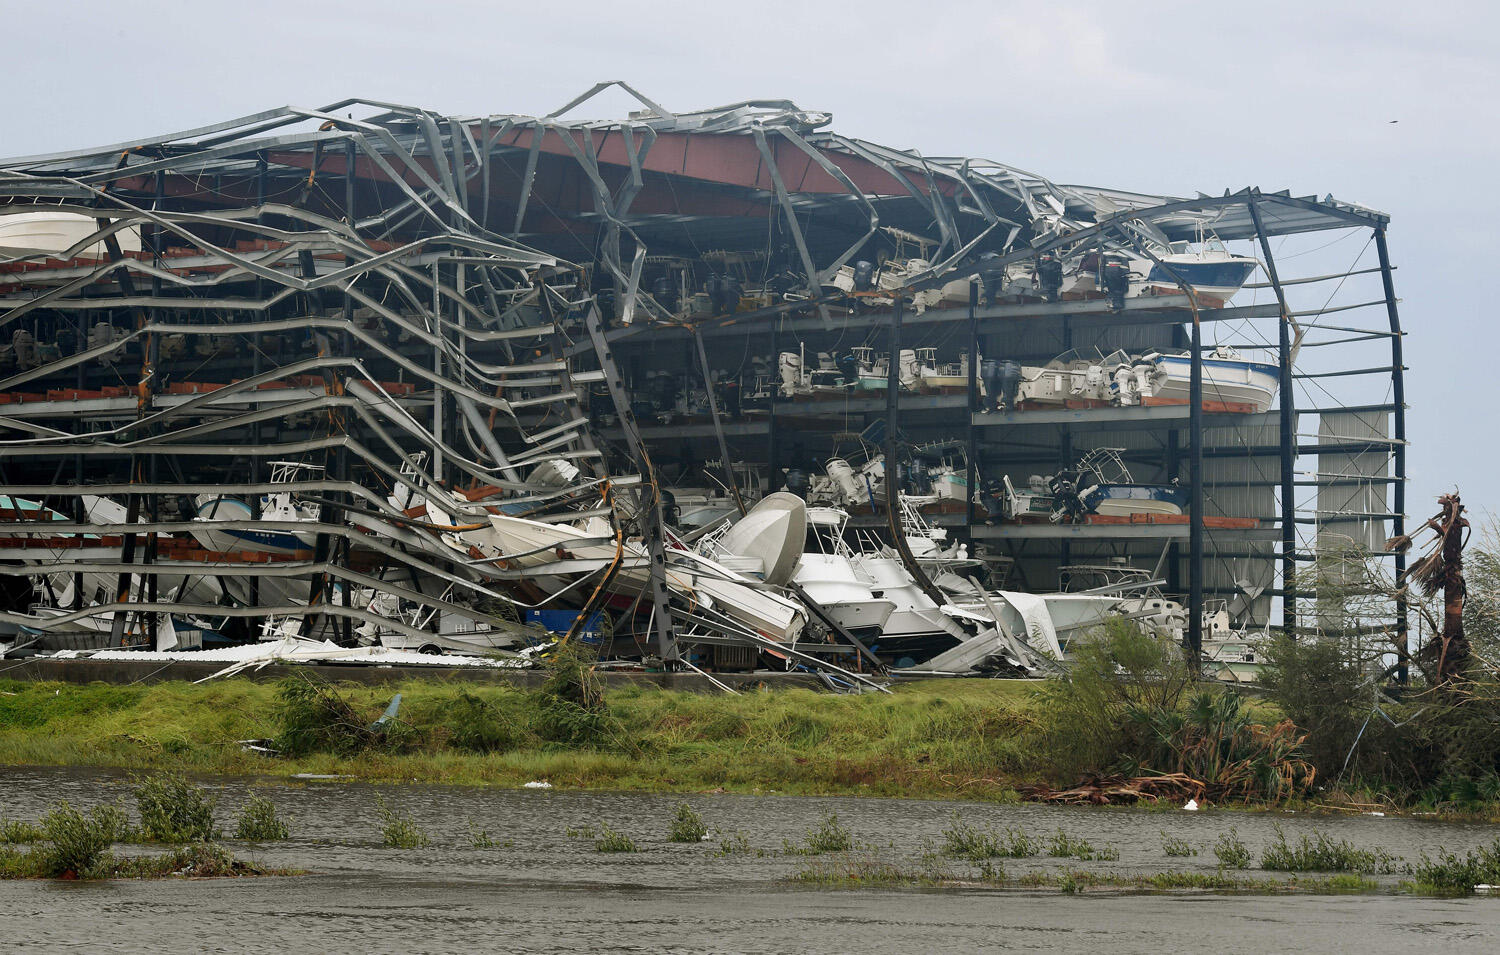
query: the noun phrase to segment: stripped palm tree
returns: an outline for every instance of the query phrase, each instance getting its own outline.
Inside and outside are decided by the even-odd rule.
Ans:
[[[1414,580],[1425,596],[1431,596],[1441,589],[1444,596],[1444,617],[1442,629],[1419,655],[1433,664],[1434,686],[1447,687],[1460,678],[1469,661],[1470,649],[1463,627],[1463,610],[1466,593],[1466,586],[1462,570],[1462,551],[1468,540],[1469,522],[1463,515],[1464,509],[1457,492],[1440,496],[1438,500],[1441,509],[1418,530],[1432,530],[1435,536],[1426,553],[1406,570],[1398,584]],[[1402,554],[1413,545],[1412,535],[1400,535],[1386,541],[1386,549]]]

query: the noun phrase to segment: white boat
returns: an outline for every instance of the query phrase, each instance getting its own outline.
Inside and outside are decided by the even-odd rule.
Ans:
[[[1146,277],[1139,284],[1146,293],[1179,294],[1181,289],[1173,272],[1194,289],[1201,305],[1226,305],[1240,289],[1259,265],[1255,258],[1232,253],[1215,241],[1210,241],[1197,251],[1180,251],[1159,255],[1160,265],[1148,259],[1132,260],[1132,271],[1143,269]]]
[[[314,548],[316,535],[311,533],[296,534],[290,531],[249,528],[230,528],[215,526],[220,523],[252,520],[251,505],[235,498],[206,494],[196,499],[198,511],[190,531],[195,540],[208,551],[219,553],[253,552],[289,556],[311,552]],[[260,521],[299,521],[316,520],[316,512],[311,509],[301,509],[287,506],[261,510]]]
[[[100,231],[99,223],[94,217],[66,211],[45,210],[0,215],[0,260],[43,255],[59,255]],[[139,253],[142,249],[140,227],[132,225],[119,230],[115,234],[121,251]],[[77,257],[107,258],[106,245],[102,240],[85,247],[76,253]]]
[[[970,633],[949,615],[919,587],[898,559],[867,554],[855,554],[850,563],[869,585],[872,597],[889,600],[895,605],[882,630],[878,643],[880,655],[894,658],[928,656],[935,650],[945,649],[968,638]]]
[[[893,600],[876,598],[869,583],[861,579],[847,557],[832,553],[804,553],[798,562],[794,580],[812,600],[816,601],[841,628],[863,640],[875,639],[883,634],[897,605]]]
[[[708,556],[726,555],[757,560],[759,564],[758,574],[768,584],[782,586],[792,579],[806,538],[808,518],[808,511],[805,501],[789,492],[775,492],[762,499],[715,541],[715,551]]]
[[[1202,394],[1205,401],[1252,405],[1257,413],[1269,409],[1277,393],[1280,382],[1280,368],[1276,362],[1244,358],[1231,348],[1221,346],[1202,358]],[[1162,398],[1189,401],[1191,378],[1191,356],[1183,355],[1155,355],[1154,364],[1158,373],[1154,388],[1155,395]]]
[[[295,532],[277,529],[215,527],[218,523],[251,521],[252,507],[241,499],[208,493],[196,496],[197,513],[190,529],[193,537],[207,550],[219,553],[255,552],[287,556],[304,555],[315,548],[316,532]],[[316,522],[319,516],[317,507],[294,500],[291,492],[277,491],[261,495],[259,520],[271,522]],[[272,462],[271,483],[293,482],[303,470],[321,476],[322,467],[291,462]]]
[[[539,569],[558,564],[556,574],[541,573],[533,581],[556,594],[579,576],[599,572],[620,556],[624,561],[614,580],[614,592],[635,596],[649,581],[649,556],[639,542],[624,541],[622,553],[606,531],[608,526],[597,520],[585,529],[563,524],[549,524],[503,515],[490,515],[489,533],[465,532],[464,537],[503,563],[516,567]],[[806,612],[799,604],[757,587],[757,582],[691,551],[668,550],[667,586],[670,590],[689,599],[706,600],[717,610],[771,639],[786,641],[793,640],[806,624]]]
[[[966,393],[968,388],[968,368],[967,353],[961,354],[960,361],[952,363],[940,363],[937,358],[937,348],[925,347],[914,349],[914,356],[917,363],[921,390],[925,392],[934,392],[948,394]]]

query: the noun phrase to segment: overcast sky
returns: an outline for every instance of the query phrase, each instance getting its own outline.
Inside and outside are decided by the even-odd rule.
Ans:
[[[1407,349],[1412,518],[1426,518],[1436,492],[1459,485],[1472,509],[1496,509],[1495,363],[1500,341],[1494,314],[1496,190],[1484,179],[1498,159],[1496,9],[1488,4],[1385,2],[1312,3],[932,2],[570,2],[236,2],[162,0],[21,4],[6,2],[8,115],[0,155],[22,155],[152,135],[288,103],[316,107],[351,95],[395,101],[451,113],[549,113],[598,80],[624,79],[671,110],[704,107],[750,98],[784,98],[831,113],[844,134],[937,154],[983,156],[1071,182],[1180,195],[1256,186],[1335,196],[1387,211]],[[1337,267],[1360,250],[1358,241],[1325,251]],[[602,99],[597,114],[618,116],[627,103],[619,96]]]

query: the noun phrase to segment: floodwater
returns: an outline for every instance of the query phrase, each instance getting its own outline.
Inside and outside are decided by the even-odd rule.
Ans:
[[[1152,895],[1099,891],[1071,897],[1052,891],[914,888],[859,890],[802,886],[788,879],[809,860],[777,851],[834,811],[858,841],[878,845],[881,858],[913,865],[958,812],[971,825],[1021,828],[1039,837],[1058,830],[1119,851],[1119,861],[1003,860],[1010,875],[1068,865],[1096,871],[1214,870],[1213,842],[1232,825],[1256,857],[1280,823],[1290,841],[1313,830],[1410,859],[1440,847],[1460,851],[1495,840],[1500,827],[1395,818],[1010,806],[947,802],[725,795],[658,795],[216,779],[203,784],[221,793],[219,817],[228,828],[249,792],[267,795],[292,826],[292,839],[260,848],[234,845],[237,854],[269,865],[310,870],[301,877],[101,883],[0,882],[0,951],[220,952],[887,952],[966,951],[1223,952],[1493,952],[1500,934],[1500,898],[1433,900],[1394,895],[1268,896],[1186,893]],[[59,798],[83,806],[130,797],[123,774],[47,769],[0,769],[0,817],[36,819]],[[699,845],[672,844],[666,838],[677,805],[685,800],[724,836],[742,833],[753,851],[718,855],[719,836]],[[427,849],[383,848],[376,797],[413,818],[433,840]],[[603,823],[636,839],[642,852],[602,855],[577,831]],[[1161,831],[1199,848],[1196,858],[1166,858]],[[487,831],[495,848],[473,848],[474,831]]]

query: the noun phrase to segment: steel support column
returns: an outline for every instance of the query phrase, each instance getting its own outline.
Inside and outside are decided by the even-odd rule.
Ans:
[[[1247,205],[1257,233],[1266,271],[1276,296],[1281,315],[1278,325],[1280,467],[1281,525],[1281,571],[1284,595],[1282,599],[1282,631],[1295,639],[1297,628],[1295,555],[1297,547],[1295,503],[1295,396],[1293,390],[1293,376],[1294,344],[1291,332],[1292,318],[1278,274],[1268,239],[1264,232],[1256,200],[1252,197]]]
[[[625,386],[605,336],[597,303],[590,303],[584,323],[592,342],[624,436],[633,459],[640,469],[643,483],[642,493],[651,495],[649,503],[643,509],[642,532],[650,558],[652,591],[654,606],[653,617],[659,655],[665,666],[673,664],[682,658],[676,640],[666,581],[666,568],[663,519],[660,486],[649,456],[643,445]]]
[[[1402,334],[1388,250],[1385,228],[1382,224],[1373,230],[1379,261],[1392,341],[1392,390],[1394,422],[1393,464],[1395,472],[1392,507],[1392,536],[1405,535],[1406,434]],[[1396,601],[1397,629],[1398,681],[1404,685],[1409,680],[1409,615],[1408,602],[1403,591]],[[1404,552],[1395,554],[1395,572],[1398,580],[1406,570],[1407,560]]]

